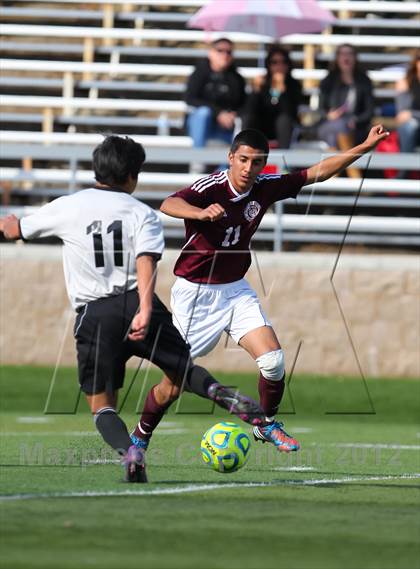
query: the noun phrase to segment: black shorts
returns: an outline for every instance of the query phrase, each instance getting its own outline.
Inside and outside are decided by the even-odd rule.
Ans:
[[[173,324],[171,314],[157,296],[154,294],[151,320],[149,330],[145,339],[140,341],[132,341],[127,338],[131,323],[138,309],[139,301],[137,289],[124,294],[100,299],[90,302],[78,311],[74,328],[76,343],[80,387],[87,394],[106,392],[111,393],[123,386],[126,361],[133,356],[149,360],[164,371],[173,374],[182,380],[191,363],[189,347]]]

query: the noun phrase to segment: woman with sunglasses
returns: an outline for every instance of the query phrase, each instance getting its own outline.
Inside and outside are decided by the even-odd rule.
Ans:
[[[292,65],[288,51],[283,46],[274,45],[269,50],[265,60],[266,74],[257,78],[254,82],[253,91],[248,99],[246,118],[246,128],[256,128],[263,132],[268,139],[276,141],[279,148],[289,148],[292,137],[293,130],[298,123],[298,108],[302,100],[302,89],[300,83],[291,76]]]

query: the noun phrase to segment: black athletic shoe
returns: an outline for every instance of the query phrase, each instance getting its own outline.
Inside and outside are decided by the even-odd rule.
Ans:
[[[231,413],[237,416],[244,421],[252,425],[260,425],[265,423],[265,415],[257,402],[251,398],[243,395],[237,390],[221,385],[217,383],[213,383],[209,388],[208,392],[209,398],[216,402],[217,404],[226,409]]]
[[[131,483],[147,483],[147,479],[145,463],[145,458],[143,450],[132,444],[125,455],[122,459],[122,463],[125,468],[125,481]]]

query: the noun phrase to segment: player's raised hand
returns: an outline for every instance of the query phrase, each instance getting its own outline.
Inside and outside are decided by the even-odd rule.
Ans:
[[[379,142],[384,139],[388,137],[390,133],[380,124],[372,127],[365,142],[373,150]]]
[[[222,218],[225,214],[225,210],[219,203],[215,203],[200,211],[197,217],[198,220],[203,221],[209,221],[213,222],[218,220]]]
[[[15,215],[11,214],[0,219],[0,232],[3,232],[4,236],[8,239],[19,239],[20,235],[19,220]]]

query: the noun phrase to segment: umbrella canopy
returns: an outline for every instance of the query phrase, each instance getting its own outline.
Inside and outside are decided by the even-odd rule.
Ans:
[[[335,18],[329,11],[322,8],[316,0],[215,0],[201,8],[186,24],[190,27],[212,31],[248,32],[265,35],[277,38],[294,33],[314,33],[322,31],[325,27],[333,23]]]

